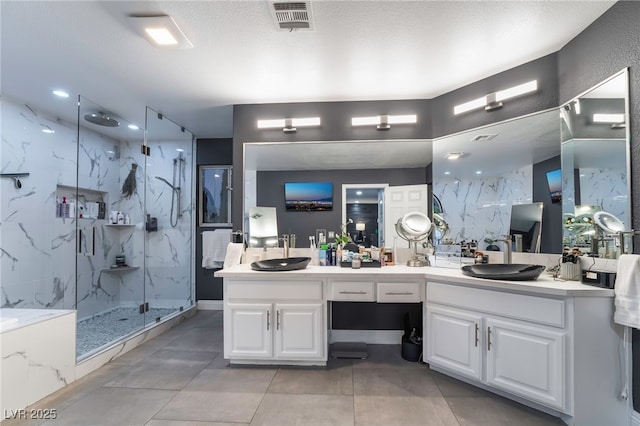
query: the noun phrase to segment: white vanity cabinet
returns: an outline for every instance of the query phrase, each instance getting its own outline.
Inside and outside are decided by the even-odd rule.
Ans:
[[[241,281],[225,280],[224,327],[224,356],[233,363],[300,364],[325,364],[327,357],[325,303],[322,296],[323,281]]]
[[[507,293],[435,283],[429,283],[427,287],[427,362],[434,366],[439,366],[494,387],[556,409],[565,410],[565,340],[567,336],[564,301],[533,296]]]

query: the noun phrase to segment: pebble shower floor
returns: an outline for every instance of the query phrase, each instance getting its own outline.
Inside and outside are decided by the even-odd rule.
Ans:
[[[104,345],[115,341],[122,337],[127,335],[144,327],[144,322],[146,317],[147,323],[152,323],[157,317],[163,317],[176,311],[176,309],[170,309],[152,308],[143,315],[139,313],[138,307],[120,307],[105,312],[96,314],[91,317],[79,321],[77,325],[76,356],[79,357],[88,353]]]

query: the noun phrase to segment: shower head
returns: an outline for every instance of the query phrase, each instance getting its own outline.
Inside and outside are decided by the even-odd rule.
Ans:
[[[174,190],[180,189],[178,188],[177,188],[165,179],[161,177],[157,176],[155,178],[159,180],[160,180],[165,183]]]
[[[102,126],[109,127],[118,127],[120,123],[114,118],[110,116],[104,112],[97,112],[93,113],[88,113],[84,115],[84,119],[90,123]]]

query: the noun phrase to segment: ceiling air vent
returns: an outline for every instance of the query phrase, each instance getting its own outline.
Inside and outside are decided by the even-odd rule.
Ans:
[[[313,27],[310,2],[288,2],[279,1],[275,2],[269,2],[270,7],[270,11],[278,29],[285,31],[294,31],[299,30],[306,31],[310,31],[314,29]]]
[[[488,141],[493,139],[498,135],[496,134],[479,134],[477,135],[471,139],[471,142],[473,142]]]

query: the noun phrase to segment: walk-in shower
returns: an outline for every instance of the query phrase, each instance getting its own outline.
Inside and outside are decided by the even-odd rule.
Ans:
[[[182,216],[181,203],[181,178],[183,175],[184,159],[183,152],[179,152],[179,156],[173,159],[173,174],[172,183],[170,183],[165,179],[157,175],[155,178],[167,184],[172,190],[171,200],[170,221],[171,226],[175,228],[177,225],[179,220]],[[175,211],[175,221],[174,218],[174,209]]]

